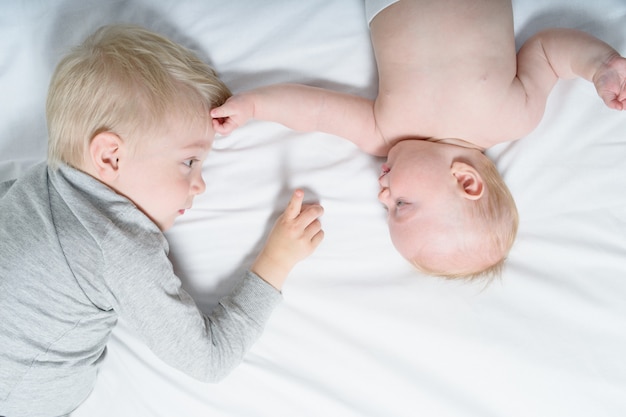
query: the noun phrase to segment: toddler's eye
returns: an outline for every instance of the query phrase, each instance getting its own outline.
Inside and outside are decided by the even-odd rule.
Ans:
[[[406,204],[405,202],[401,200],[397,200],[396,203],[396,208],[399,208],[405,205]]]
[[[190,168],[197,162],[195,159],[191,159],[184,161],[183,164]]]

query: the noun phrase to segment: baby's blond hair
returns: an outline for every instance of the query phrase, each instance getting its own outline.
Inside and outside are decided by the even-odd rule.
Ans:
[[[62,59],[52,77],[46,107],[49,138],[48,163],[53,168],[62,162],[81,169],[90,140],[99,133],[109,131],[118,134],[126,140],[132,140],[139,132],[143,138],[162,129],[174,112],[177,116],[191,118],[208,116],[209,109],[222,104],[231,94],[212,68],[201,60],[190,50],[142,27],[130,25],[109,25],[99,29]],[[131,147],[137,144],[129,143]]]
[[[415,258],[412,262],[417,269],[424,273],[445,278],[470,280],[483,279],[488,281],[500,276],[504,263],[513,244],[517,233],[519,218],[515,202],[508,188],[493,162],[481,152],[477,152],[480,156],[473,159],[473,163],[480,174],[485,186],[485,193],[482,198],[468,203],[469,208],[466,213],[467,220],[473,224],[483,238],[483,247],[461,245],[455,248],[459,256],[467,259],[474,258],[491,260],[486,267],[474,269],[449,269],[443,270],[429,267],[428,260]]]
[[[519,216],[513,196],[493,162],[482,153],[477,168],[481,175],[487,190],[487,198],[479,200],[477,208],[477,217],[486,223],[489,231],[489,236],[493,247],[502,254],[501,259],[496,263],[481,271],[477,271],[469,278],[474,278],[478,276],[493,278],[499,276],[507,256],[515,240],[519,222]]]

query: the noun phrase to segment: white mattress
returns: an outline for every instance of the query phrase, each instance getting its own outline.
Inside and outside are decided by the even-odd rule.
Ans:
[[[347,141],[320,133],[301,134],[272,123],[254,122],[219,140],[205,165],[206,192],[168,234],[174,264],[187,289],[206,312],[239,280],[294,188],[303,186],[310,200],[319,200],[326,209],[322,219],[326,238],[315,254],[297,266],[284,287],[284,299],[240,367],[219,384],[199,383],[161,363],[122,322],[115,329],[93,393],[73,417],[147,416],[162,417],[376,416],[493,417],[514,416],[623,417],[626,410],[626,114],[606,109],[589,82],[575,80],[559,82],[550,98],[544,120],[533,133],[516,142],[489,150],[516,198],[521,218],[519,236],[500,280],[487,287],[418,275],[394,250],[388,238],[384,211],[377,199],[377,178],[382,160],[363,154]],[[235,92],[265,84],[284,81],[307,83],[375,97],[376,73],[362,1],[356,0],[248,0],[114,0],[3,1],[0,5],[0,177],[7,180],[46,156],[44,107],[48,80],[61,55],[100,25],[120,21],[143,24],[201,52]],[[626,2],[622,0],[516,0],[514,6],[518,45],[538,30],[552,25],[587,29],[626,54]]]

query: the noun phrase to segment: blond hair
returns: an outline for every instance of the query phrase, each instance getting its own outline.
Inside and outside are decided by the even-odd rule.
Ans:
[[[468,257],[490,259],[487,266],[476,269],[442,270],[428,267],[427,262],[416,258],[412,260],[413,265],[423,273],[450,279],[481,280],[489,281],[500,276],[504,263],[513,244],[518,230],[519,218],[515,202],[508,188],[493,162],[481,152],[477,152],[478,157],[472,160],[480,174],[485,186],[485,194],[480,199],[468,202],[469,208],[466,213],[467,221],[472,222],[484,237],[484,246],[480,248],[473,246],[464,246],[456,249]]]
[[[142,137],[163,129],[173,112],[182,117],[207,117],[210,109],[222,104],[231,94],[212,68],[201,60],[190,50],[142,27],[127,25],[109,25],[99,29],[62,59],[52,77],[47,100],[46,109],[49,136],[48,159],[50,166],[55,167],[62,162],[81,169],[91,139],[99,133],[107,131],[116,133],[130,141],[140,132]]]
[[[485,222],[489,231],[489,237],[492,245],[501,255],[500,260],[482,271],[476,271],[471,278],[479,276],[488,277],[499,276],[504,263],[515,240],[519,223],[519,217],[514,198],[495,165],[488,157],[481,153],[482,157],[476,167],[480,173],[487,189],[487,198],[478,200],[479,203],[476,208],[477,215],[475,216]]]

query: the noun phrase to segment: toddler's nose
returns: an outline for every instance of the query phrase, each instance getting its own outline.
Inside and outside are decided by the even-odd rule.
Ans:
[[[194,181],[191,186],[192,194],[196,195],[201,194],[206,190],[206,184],[202,177],[203,176],[198,176]]]

